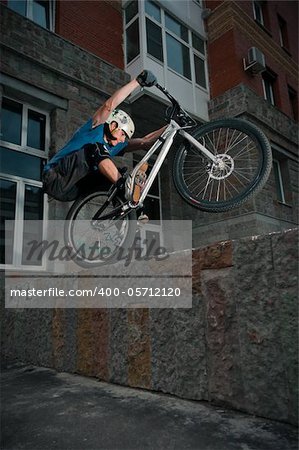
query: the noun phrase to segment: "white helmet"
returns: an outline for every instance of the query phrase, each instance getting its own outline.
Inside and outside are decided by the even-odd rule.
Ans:
[[[128,137],[129,138],[131,138],[134,133],[135,129],[134,123],[130,116],[124,111],[119,109],[114,109],[106,121],[106,123],[110,124],[112,122],[116,122],[118,126],[118,128],[124,131]]]

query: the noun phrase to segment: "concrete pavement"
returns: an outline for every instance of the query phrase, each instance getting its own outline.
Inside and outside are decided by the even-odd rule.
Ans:
[[[3,368],[1,376],[1,450],[141,450],[145,449],[162,450],[294,450],[298,448],[297,430],[289,425],[263,419],[213,406],[206,403],[183,400],[166,395],[99,382],[98,380],[65,373],[58,373],[54,370],[29,366],[14,365],[9,368]]]

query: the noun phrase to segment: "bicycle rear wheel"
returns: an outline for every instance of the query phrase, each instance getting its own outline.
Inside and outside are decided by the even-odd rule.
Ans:
[[[259,129],[249,122],[235,118],[215,121],[198,128],[193,134],[194,138],[216,156],[216,163],[213,162],[187,140],[179,148],[174,160],[173,173],[175,186],[182,197],[191,205],[201,210],[209,212],[223,212],[239,206],[245,202],[265,185],[270,173],[272,165],[272,157],[270,144],[265,136]]]
[[[68,213],[66,219],[64,233],[65,244],[72,249],[75,262],[82,267],[87,268],[91,268],[115,262],[121,257],[125,256],[126,252],[132,245],[134,240],[136,229],[136,213],[133,209],[129,214],[122,218],[114,217],[103,220],[100,218],[96,220],[91,220],[94,216],[104,204],[107,199],[107,192],[100,191],[91,193],[86,196],[75,201]],[[108,215],[121,203],[120,199],[116,198],[114,204],[107,205],[100,216]]]

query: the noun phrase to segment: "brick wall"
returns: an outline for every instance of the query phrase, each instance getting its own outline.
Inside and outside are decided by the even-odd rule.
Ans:
[[[20,361],[99,378],[106,381],[129,386],[165,392],[189,399],[210,401],[276,420],[297,424],[297,399],[298,385],[297,362],[298,353],[297,328],[297,230],[221,243],[193,251],[193,307],[189,309],[46,309],[2,309],[2,354],[5,361]]]
[[[108,62],[122,69],[124,66],[124,61],[122,32],[123,28],[121,2],[116,0],[111,1],[66,1],[60,0],[56,2],[56,23],[55,32],[61,36]]]
[[[250,121],[261,129],[269,139],[271,146],[275,144],[286,151],[288,155],[285,160],[286,204],[280,203],[277,199],[276,185],[273,170],[268,181],[263,189],[252,199],[240,207],[224,213],[212,214],[191,208],[184,202],[174,204],[179,205],[180,217],[193,221],[193,240],[195,246],[200,246],[220,240],[227,239],[235,239],[245,236],[266,233],[294,227],[298,224],[298,163],[297,159],[298,145],[298,129],[296,123],[289,118],[275,107],[270,105],[262,98],[244,84],[240,84],[221,95],[209,101],[209,115],[211,120],[220,119],[224,117],[238,117]]]
[[[50,113],[51,129],[49,154],[53,155],[69,139],[76,129],[84,123],[94,112],[104,100],[118,88],[126,83],[130,78],[124,71],[53,33],[37,25],[33,22],[15,13],[8,8],[0,4],[1,10],[0,22],[1,30],[6,31],[1,33],[1,58],[0,63],[1,73],[39,89],[44,92],[59,97],[67,102],[67,109],[63,110],[50,104],[46,106]],[[69,206],[68,204],[54,201],[50,203],[50,218],[64,218]],[[131,163],[131,157],[128,157],[123,165]],[[7,92],[4,86],[3,96]],[[62,2],[69,4],[78,2]],[[22,95],[21,91],[15,95]],[[34,105],[34,98],[31,99]]]

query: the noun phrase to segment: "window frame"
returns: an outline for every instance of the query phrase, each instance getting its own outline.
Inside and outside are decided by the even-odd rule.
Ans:
[[[277,15],[278,26],[279,38],[279,42],[281,47],[285,50],[289,51],[289,43],[288,34],[287,23],[283,18],[283,17],[278,14]]]
[[[125,64],[128,65],[132,63],[139,57],[140,57],[141,51],[141,37],[140,22],[139,5],[138,0],[134,0],[130,2],[129,2],[124,9],[123,19],[124,29],[124,48]],[[139,47],[137,55],[133,57],[130,61],[128,61],[127,44],[128,44],[127,33],[128,28],[132,26],[135,21],[137,21],[138,31],[139,43]],[[126,9],[132,2],[137,2],[137,12],[127,23],[126,20]]]
[[[277,101],[275,91],[275,82],[277,78],[277,77],[273,72],[268,69],[262,73],[262,84],[263,88],[264,98],[267,101],[273,106],[277,106]],[[267,94],[268,90],[270,94],[270,98],[268,98]],[[267,90],[267,86],[268,84],[268,88]]]
[[[52,32],[55,32],[55,12],[56,0],[48,0],[49,6],[49,27],[45,27],[34,20],[33,15],[33,3],[37,0],[26,0],[26,10],[25,15],[21,14],[25,17],[33,22],[37,25]],[[14,11],[14,10],[9,6],[9,2],[7,2],[7,7],[12,10]],[[15,11],[18,15],[19,14],[21,13],[19,13]]]
[[[187,82],[192,84],[203,91],[208,92],[208,75],[207,62],[206,39],[201,36],[200,34],[166,10],[158,4],[151,0],[148,0],[160,8],[161,16],[161,20],[160,22],[150,15],[144,10],[145,41],[144,44],[146,56],[153,59],[156,62],[182,78]],[[166,40],[168,34],[171,37],[187,48],[190,70],[190,78],[172,68],[168,64],[168,56]],[[153,22],[156,26],[160,27],[162,36],[162,47],[163,61],[159,60],[158,58],[148,52],[147,39],[147,33],[146,20]],[[165,22],[166,15],[167,15],[187,29],[188,42],[186,41],[173,31],[167,28]],[[205,86],[200,85],[196,80],[195,63],[195,56],[202,60],[204,64],[204,70]],[[204,54],[193,46],[193,35],[203,41],[204,47]]]
[[[48,156],[50,137],[50,117],[48,112],[26,102],[21,101],[14,97],[7,95],[3,95],[2,100],[5,98],[21,105],[22,105],[21,128],[21,145],[16,144],[0,139],[0,146],[12,150],[22,153],[39,157],[42,161],[46,161]],[[23,248],[23,226],[22,224],[24,216],[25,198],[25,189],[27,184],[42,189],[42,181],[16,175],[9,174],[0,171],[0,179],[16,183],[15,221],[13,255],[13,260],[12,264],[4,264],[0,263],[0,269],[27,270],[41,271],[46,269],[46,262],[44,257],[41,265],[22,265],[22,250],[20,253],[17,249]],[[45,150],[40,150],[27,146],[27,141],[28,119],[28,110],[36,112],[45,116],[46,123],[45,126]],[[46,218],[48,213],[48,204],[46,194],[43,194],[43,218]],[[46,236],[46,221],[43,219],[43,237]]]
[[[263,4],[262,2],[257,0],[253,0],[252,4],[253,6],[253,11],[254,19],[256,22],[264,27],[265,26],[264,13],[263,8]],[[258,9],[260,14],[261,20],[258,19],[256,9]]]
[[[293,120],[298,121],[298,94],[289,84],[288,87],[288,93],[289,101],[291,109],[292,116]]]
[[[283,204],[286,204],[285,195],[285,190],[283,180],[280,160],[276,158],[273,158],[274,179],[275,181],[276,191],[278,191],[281,198],[277,198],[277,202],[278,201]],[[276,166],[276,170],[275,172],[274,166]]]
[[[12,264],[4,264],[0,263],[0,269],[8,270],[9,269],[42,271],[46,270],[46,261],[44,257],[41,265],[26,265],[22,264],[22,256],[23,252],[16,249],[23,249],[23,224],[25,201],[25,189],[26,185],[42,188],[42,182],[14,175],[7,174],[0,172],[0,180],[10,181],[16,183],[15,219],[13,254]],[[43,217],[47,217],[48,207],[47,197],[45,193],[43,195]],[[43,237],[45,237],[47,230],[46,221],[43,219]]]
[[[19,100],[7,95],[3,95],[2,100],[7,99],[22,105],[21,130],[21,143],[20,145],[12,143],[8,141],[2,140],[0,135],[0,146],[5,147],[12,150],[18,151],[45,159],[47,159],[48,155],[49,146],[50,140],[50,117],[48,112],[32,105],[26,102],[23,102]],[[46,120],[45,131],[45,150],[42,150],[27,146],[28,115],[29,110],[36,112],[45,116]]]
[[[286,206],[290,208],[294,207],[293,189],[291,179],[291,170],[292,170],[290,165],[291,161],[295,162],[297,165],[297,158],[287,150],[272,143],[271,147],[272,149],[272,159],[276,162],[272,164],[273,178],[275,185],[276,196],[273,201],[278,204]],[[282,194],[280,200],[279,197],[278,192]],[[273,168],[276,163],[277,171]]]

